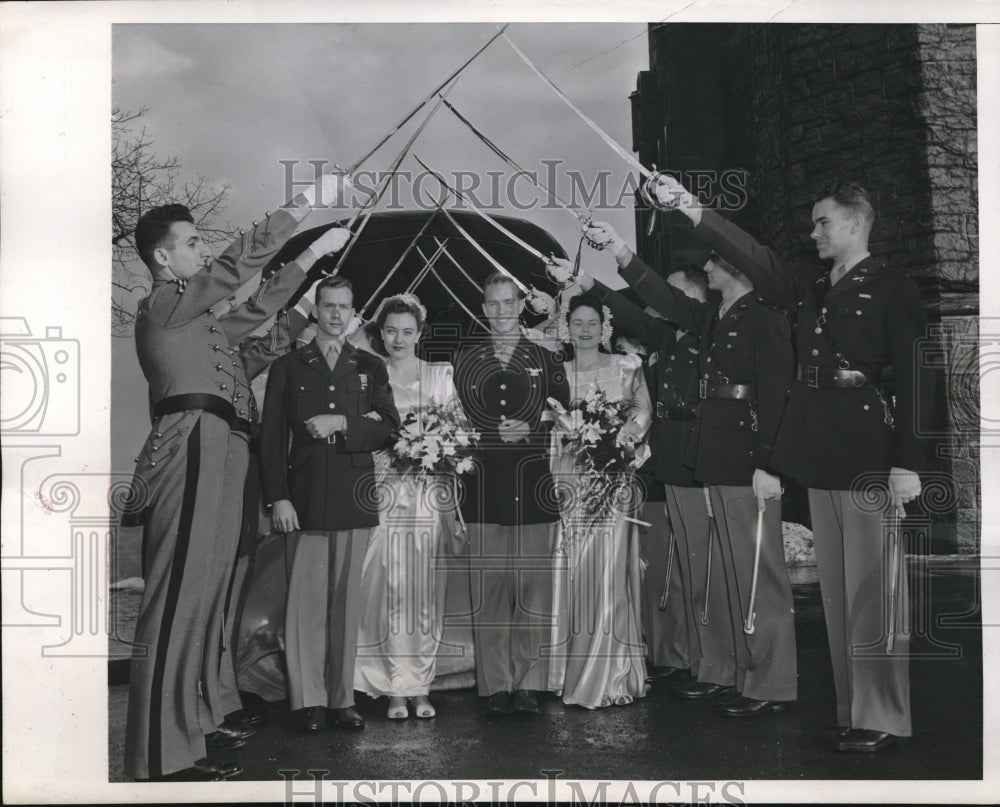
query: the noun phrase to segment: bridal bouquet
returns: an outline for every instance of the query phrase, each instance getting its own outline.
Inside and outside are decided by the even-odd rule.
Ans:
[[[579,506],[592,521],[604,520],[633,499],[632,473],[649,458],[649,450],[647,444],[638,445],[639,439],[634,432],[625,428],[635,407],[631,400],[609,401],[601,390],[593,386],[583,398],[572,401],[567,411],[556,399],[548,398],[548,404],[555,414],[556,428],[555,433],[560,440],[562,449],[574,457],[574,469],[578,477]]]
[[[391,467],[403,476],[408,474],[421,478],[434,474],[461,475],[473,470],[473,453],[480,436],[470,425],[457,398],[443,405],[432,400],[411,410],[402,421],[395,439],[387,449]]]

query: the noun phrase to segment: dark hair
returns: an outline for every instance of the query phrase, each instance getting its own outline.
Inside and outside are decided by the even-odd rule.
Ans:
[[[379,306],[372,320],[365,325],[364,330],[371,346],[381,355],[388,356],[388,351],[385,347],[381,333],[389,314],[409,314],[413,316],[417,324],[418,334],[422,332],[425,324],[425,310],[414,295],[395,295],[383,300]]]
[[[743,273],[715,251],[716,250],[711,250],[709,254],[709,259],[719,267],[729,274],[737,277],[742,276]],[[707,286],[707,276],[706,278],[706,288]]]
[[[153,252],[162,245],[167,238],[171,236],[171,227],[176,222],[186,222],[194,224],[194,220],[190,211],[184,204],[168,204],[147,210],[137,221],[134,234],[137,252],[147,267],[154,268]]]
[[[686,263],[680,265],[667,274],[667,278],[674,274],[681,274],[686,282],[700,291],[703,299],[708,295],[708,279],[706,274],[701,267],[693,263]]]
[[[487,277],[483,285],[483,291],[485,297],[486,290],[491,287],[503,283],[508,283],[514,286],[518,296],[521,300],[525,298],[525,294],[513,279],[506,274],[498,270]]]
[[[596,311],[603,326],[605,319],[604,306],[595,296],[589,293],[586,293],[577,295],[570,299],[567,309],[567,320],[571,317],[574,311],[582,307],[589,307]]]
[[[831,199],[839,205],[850,209],[853,213],[861,215],[865,221],[866,225],[870,228],[875,218],[875,211],[872,197],[866,189],[858,183],[853,181],[839,181],[816,194],[814,198],[814,204],[827,199]]]
[[[351,292],[353,303],[353,287],[349,279],[340,275],[333,275],[324,278],[316,287],[315,292],[315,301],[318,306],[320,298],[320,291],[327,288],[331,289],[346,288]]]

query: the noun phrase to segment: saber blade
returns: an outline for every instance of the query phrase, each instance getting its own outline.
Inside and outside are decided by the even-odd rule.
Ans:
[[[468,201],[460,192],[450,186],[442,176],[428,167],[415,153],[414,157],[423,168],[435,177],[440,184],[450,192],[458,200],[468,205],[481,217],[519,246],[546,264],[550,262],[541,252],[511,232],[492,217],[472,202]]]
[[[571,101],[517,46],[504,32],[502,37],[514,51],[537,76],[586,124],[616,153],[630,165],[647,179],[652,178],[655,173],[646,168]]]
[[[398,123],[393,127],[368,151],[352,164],[346,173],[351,175],[370,157],[408,122],[424,106],[429,102],[432,97],[438,93],[463,71],[499,37],[503,34],[507,26],[506,24],[467,60],[429,93]]]

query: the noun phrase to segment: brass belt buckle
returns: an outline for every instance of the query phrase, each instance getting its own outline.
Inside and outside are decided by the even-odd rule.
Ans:
[[[808,387],[819,389],[819,367],[814,365],[808,365],[806,368],[806,382]]]
[[[664,419],[666,416],[665,407],[661,401],[657,401],[656,404],[655,416],[659,419]]]

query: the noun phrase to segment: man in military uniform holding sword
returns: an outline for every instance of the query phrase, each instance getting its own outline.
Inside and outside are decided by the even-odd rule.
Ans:
[[[688,332],[700,334],[700,366],[698,419],[685,458],[696,479],[708,485],[719,537],[718,541],[728,596],[729,619],[724,626],[733,656],[714,650],[701,661],[715,668],[711,676],[690,686],[688,697],[713,697],[734,686],[740,697],[722,707],[727,716],[748,718],[784,709],[797,696],[794,616],[791,589],[784,563],[780,510],[781,482],[771,470],[772,447],[793,367],[789,327],[784,314],[761,305],[745,276],[727,262],[714,254],[705,265],[709,286],[722,294],[722,306],[696,300],[664,282],[631,252],[611,226],[600,221],[585,231],[589,242],[609,247],[629,285],[654,309]],[[586,291],[594,281],[583,273],[578,281]]]
[[[662,176],[655,193],[660,204],[680,210],[694,225],[694,235],[745,271],[760,293],[797,314],[798,366],[772,456],[775,468],[807,487],[836,689],[837,726],[823,733],[837,751],[876,752],[899,744],[911,734],[907,635],[901,629],[909,605],[898,526],[904,504],[919,496],[923,450],[916,429],[916,399],[924,381],[915,368],[914,343],[925,334],[926,321],[918,287],[906,274],[886,268],[868,252],[875,207],[867,191],[854,182],[840,182],[817,196],[812,211],[812,237],[820,260],[832,262],[831,270],[794,271],[744,231],[699,204],[673,177]],[[879,379],[883,368],[894,370],[895,410]],[[870,492],[887,484],[890,501],[883,507]]]

